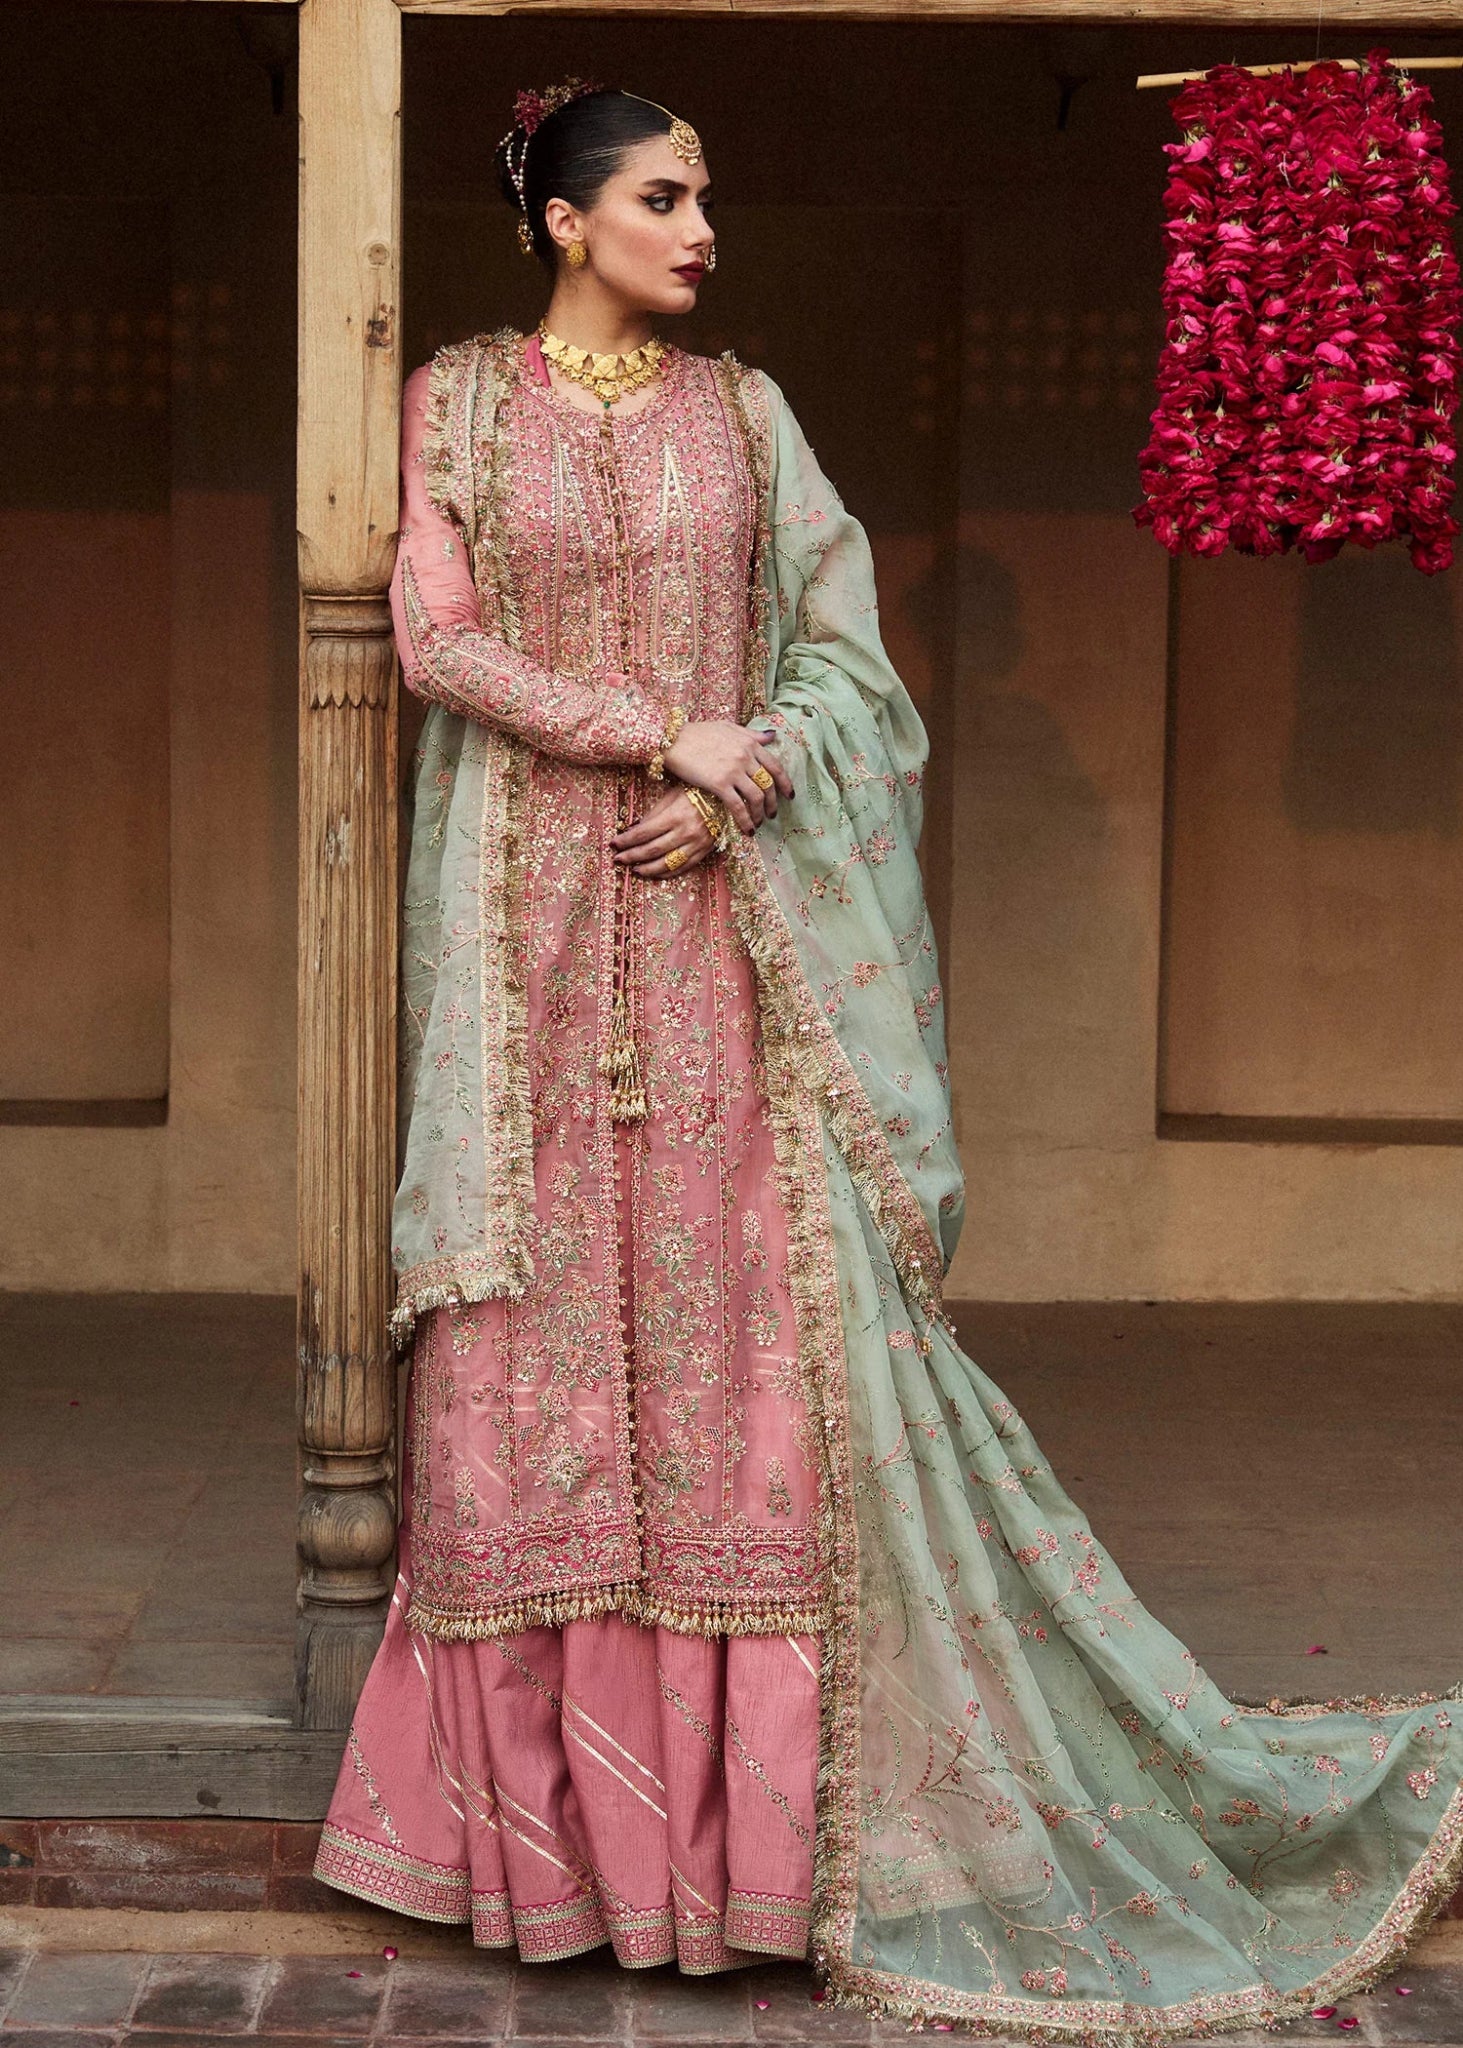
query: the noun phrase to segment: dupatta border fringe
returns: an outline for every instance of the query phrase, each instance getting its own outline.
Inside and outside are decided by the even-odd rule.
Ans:
[[[729,883],[741,937],[759,976],[763,1031],[782,1040],[786,1059],[799,1084],[819,1103],[825,1122],[893,1262],[907,1300],[930,1321],[950,1327],[942,1306],[943,1260],[927,1221],[895,1162],[870,1101],[846,1053],[810,991],[786,920],[770,889],[758,849],[743,845],[730,848]]]
[[[530,1073],[527,975],[523,941],[527,894],[527,811],[530,779],[529,748],[520,740],[485,726],[486,753],[480,839],[480,1032],[483,1097],[483,1202],[489,1240],[495,1239],[504,1293],[516,1293],[533,1273],[535,1177]],[[476,377],[462,380],[476,391],[463,443],[470,456],[486,431],[487,462],[471,469],[482,476],[483,518],[474,510],[472,548],[480,591],[485,573],[502,632],[513,646],[520,641],[520,610],[503,536],[510,495],[510,437],[498,428],[498,407],[511,328],[497,335],[479,358]]]
[[[530,749],[484,722],[476,734],[483,753],[483,798],[479,824],[480,998],[480,1071],[482,1078],[482,1248],[461,1250],[413,1266],[399,1276],[390,1327],[398,1347],[408,1346],[418,1317],[430,1310],[499,1297],[520,1298],[533,1276],[533,1147],[529,1076],[527,985],[522,946],[527,860],[525,835]],[[511,488],[509,437],[498,428],[498,407],[505,380],[514,375],[518,329],[505,327],[437,351],[428,378],[423,453],[428,498],[463,531],[486,607],[511,645],[519,645],[521,614],[503,535]]]
[[[1328,1699],[1299,1695],[1288,1699],[1273,1697],[1262,1703],[1239,1701],[1230,1696],[1229,1704],[1242,1714],[1286,1718],[1313,1718],[1335,1712],[1356,1712],[1378,1717],[1410,1712],[1430,1705],[1463,1701],[1463,1682],[1440,1692],[1423,1691],[1415,1695],[1367,1694]]]
[[[1016,2035],[1037,2043],[1073,2043],[1082,2048],[1159,2048],[1159,2044],[1256,2026],[1271,2028],[1305,2015],[1319,2002],[1336,2000],[1370,1988],[1409,1952],[1463,1879],[1463,1788],[1458,1789],[1426,1849],[1383,1916],[1348,1956],[1293,1992],[1277,1992],[1259,1984],[1242,1991],[1201,1995],[1174,2005],[1151,2008],[1127,2001],[1069,2001],[1022,1998],[1000,1993],[965,1993],[907,1976],[860,1967],[829,1945],[815,1947],[815,1966],[832,2002],[923,2025],[953,2022],[975,2037]]]

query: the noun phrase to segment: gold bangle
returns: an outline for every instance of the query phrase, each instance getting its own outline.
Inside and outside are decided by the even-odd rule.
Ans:
[[[723,846],[728,823],[726,811],[720,800],[698,787],[688,786],[685,793],[693,808],[701,819],[714,843],[719,849]]]
[[[660,782],[665,778],[665,754],[673,744],[681,729],[687,721],[687,711],[683,705],[678,704],[671,707],[667,717],[663,734],[647,765],[647,774],[652,781]]]

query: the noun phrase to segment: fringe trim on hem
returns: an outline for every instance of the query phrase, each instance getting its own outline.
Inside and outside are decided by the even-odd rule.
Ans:
[[[437,1308],[475,1304],[491,1298],[519,1298],[526,1291],[533,1274],[524,1264],[510,1257],[510,1262],[489,1264],[483,1254],[467,1253],[409,1269],[398,1281],[397,1303],[390,1318],[390,1331],[399,1349],[409,1347],[417,1318]]]
[[[698,1637],[820,1635],[827,1626],[827,1614],[822,1608],[744,1609],[717,1603],[687,1604],[653,1595],[636,1581],[595,1588],[573,1589],[533,1596],[481,1613],[466,1614],[444,1611],[414,1591],[406,1616],[407,1628],[441,1642],[488,1641],[540,1626],[562,1626],[571,1621],[598,1618],[613,1612],[640,1625],[663,1627],[673,1633]]]
[[[923,2027],[937,2022],[977,2037],[1016,2037],[1038,2043],[1072,2043],[1084,2048],[1160,2048],[1170,2042],[1260,2026],[1270,2028],[1308,2014],[1318,2003],[1338,2001],[1371,1988],[1411,1952],[1463,1879],[1463,1789],[1459,1787],[1428,1846],[1381,1919],[1346,1959],[1294,1991],[1280,1992],[1258,1985],[1247,1991],[1201,1996],[1178,2005],[1150,2008],[1120,2002],[1023,2000],[1004,1994],[941,1994],[938,1986],[854,1965],[831,1953],[815,1927],[814,1966],[831,2002]]]

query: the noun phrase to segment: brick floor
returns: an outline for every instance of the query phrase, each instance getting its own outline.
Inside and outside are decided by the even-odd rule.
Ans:
[[[669,2044],[877,2044],[910,2039],[910,2029],[812,2000],[810,1974],[800,1966],[769,1966],[709,1979],[684,1979],[672,1970],[623,1971],[596,1954],[561,1964],[523,1968],[493,1955],[410,1957],[175,1955],[0,1950],[0,2048],[204,2048],[233,2041],[269,2048],[444,2048],[451,2044],[533,2044],[533,2048],[669,2048]],[[1305,2019],[1277,2033],[1218,2037],[1234,2044],[1346,2040],[1375,2048],[1394,2042],[1463,2048],[1463,1963],[1411,1966],[1400,1978],[1412,1995],[1396,1997],[1392,1981],[1344,2005],[1334,2020]],[[1337,2021],[1354,2013],[1360,2023],[1342,2031]]]

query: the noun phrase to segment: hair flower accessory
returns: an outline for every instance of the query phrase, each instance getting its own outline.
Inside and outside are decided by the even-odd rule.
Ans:
[[[523,130],[526,136],[531,136],[547,117],[575,99],[601,89],[598,84],[574,76],[541,93],[532,89],[521,89],[516,95],[514,105],[514,126]]]
[[[519,246],[525,254],[533,255],[534,246],[525,193],[524,164],[530,138],[550,115],[577,98],[603,89],[597,82],[572,77],[542,92],[523,88],[515,95],[513,125],[498,144],[517,194],[520,213],[518,228]]]

